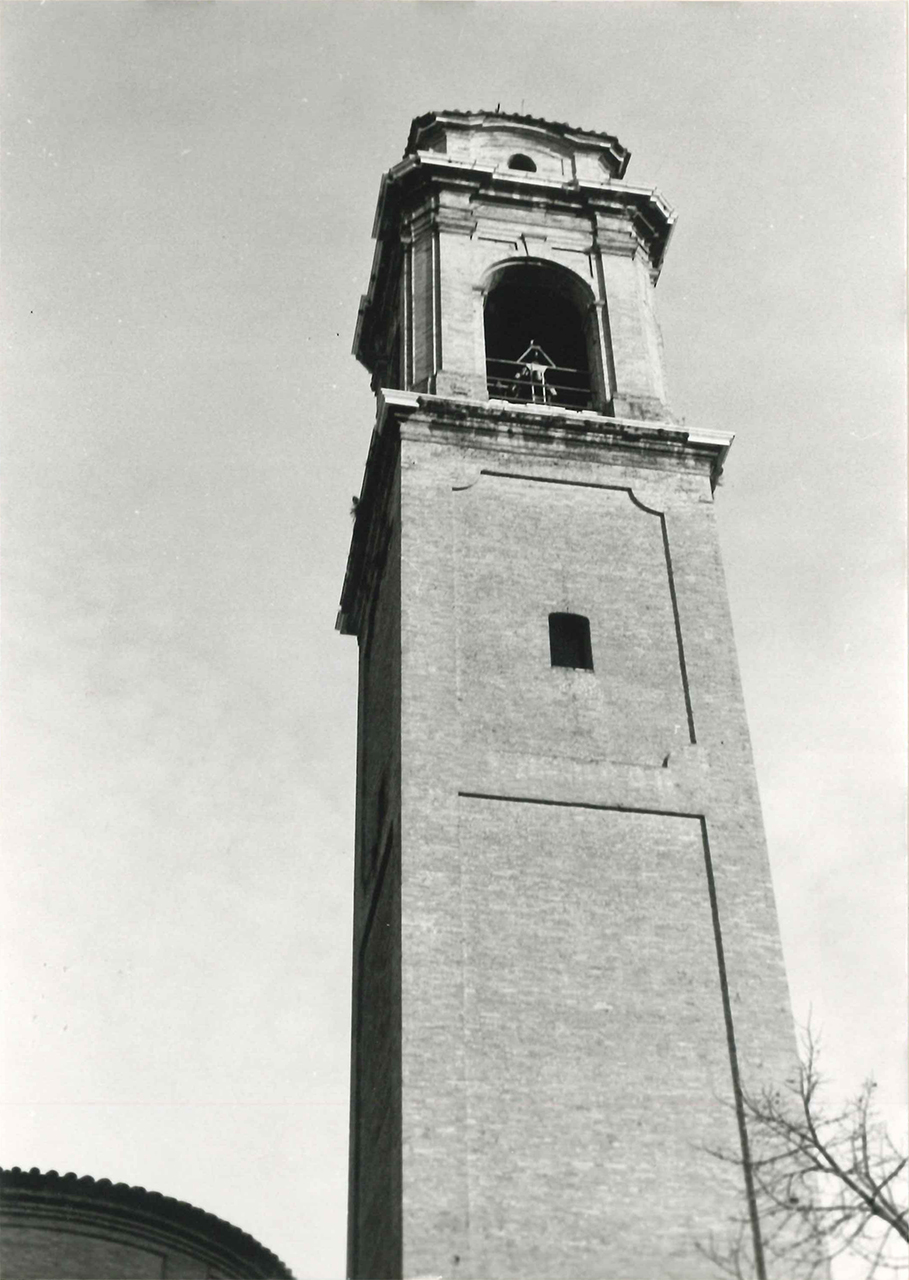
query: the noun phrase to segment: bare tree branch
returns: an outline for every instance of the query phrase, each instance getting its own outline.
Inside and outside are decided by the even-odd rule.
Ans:
[[[908,1163],[874,1112],[874,1080],[867,1080],[856,1096],[836,1111],[827,1110],[822,1099],[824,1082],[818,1067],[818,1041],[809,1028],[803,1034],[803,1053],[797,1074],[782,1088],[768,1087],[757,1093],[744,1093],[741,1099],[752,1151],[747,1170],[754,1188],[768,1274],[778,1274],[786,1280],[813,1280],[828,1276],[830,1260],[850,1253],[869,1265],[868,1278],[909,1270],[909,1209],[906,1202]],[[697,1246],[719,1271],[738,1280],[754,1280],[756,1270],[749,1241],[750,1223],[745,1212],[730,1224],[728,1239]],[[713,1151],[718,1160],[743,1167],[742,1152]]]

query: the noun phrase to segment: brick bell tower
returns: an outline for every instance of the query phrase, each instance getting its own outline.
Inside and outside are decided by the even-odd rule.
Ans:
[[[675,216],[656,192],[622,181],[630,154],[614,137],[523,116],[447,111],[414,120],[404,158],[383,177],[375,223],[376,255],[353,349],[372,374],[379,407],[359,502],[338,624],[360,647],[349,1270],[353,1277],[466,1277],[472,1280],[703,1280],[715,1272],[696,1246],[754,1207],[748,1180],[704,1149],[742,1150],[741,1084],[778,1079],[792,1066],[795,1041],[714,516],[713,489],[733,435],[680,428],[668,411],[653,293]]]

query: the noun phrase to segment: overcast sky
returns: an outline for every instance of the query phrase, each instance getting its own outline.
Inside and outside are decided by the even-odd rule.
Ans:
[[[412,116],[434,109],[497,106],[613,133],[633,152],[628,181],[658,188],[681,215],[658,290],[674,410],[692,426],[736,432],[718,512],[795,1012],[822,1026],[827,1073],[845,1090],[873,1070],[894,1122],[905,1094],[904,783],[904,6],[891,4],[121,3],[11,2],[3,6],[5,407],[4,634],[6,921],[3,1162],[113,1178],[186,1199],[251,1231],[305,1280],[343,1275],[357,643],[332,631],[373,414],[367,376],[349,354],[359,297],[368,280],[379,175],[400,158]]]

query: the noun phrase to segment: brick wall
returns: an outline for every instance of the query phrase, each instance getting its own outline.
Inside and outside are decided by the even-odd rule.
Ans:
[[[400,1092],[401,1035],[400,996],[400,524],[394,482],[382,520],[382,533],[375,549],[377,586],[361,639],[359,729],[358,814],[354,938],[353,1047],[351,1117],[350,1222],[350,1275],[373,1277],[400,1274],[400,1171],[401,1167]]]
[[[392,1270],[391,1217],[368,1246],[385,1267],[362,1275],[704,1280],[711,1272],[696,1247],[745,1207],[742,1183],[702,1147],[737,1145],[730,1035],[746,1082],[778,1080],[792,1067],[795,1044],[714,519],[708,463],[685,450],[644,453],[599,439],[546,440],[429,402],[400,426],[400,973],[398,990],[401,1025],[400,1069],[402,1270]],[[546,618],[554,611],[576,611],[590,618],[594,672],[551,668]],[[378,708],[366,722],[367,739],[385,733]]]
[[[0,1274],[4,1280],[157,1280],[162,1277],[179,1280],[221,1280],[229,1274],[200,1259],[163,1244],[128,1242],[124,1235],[89,1234],[61,1222],[53,1227],[6,1224],[3,1228],[0,1249]]]

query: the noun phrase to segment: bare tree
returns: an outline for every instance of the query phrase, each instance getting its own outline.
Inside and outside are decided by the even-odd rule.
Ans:
[[[847,1253],[865,1262],[867,1278],[908,1269],[909,1215],[906,1203],[907,1159],[896,1147],[874,1110],[875,1081],[868,1079],[858,1094],[841,1108],[829,1110],[822,1099],[823,1081],[818,1069],[818,1042],[809,1029],[803,1035],[803,1052],[797,1075],[783,1087],[742,1094],[740,1112],[749,1136],[747,1154],[711,1151],[719,1159],[742,1167],[752,1211],[732,1223],[728,1239],[699,1245],[700,1251],[724,1273],[740,1280],[764,1280],[777,1275],[783,1280],[819,1280],[829,1274],[829,1261]]]

